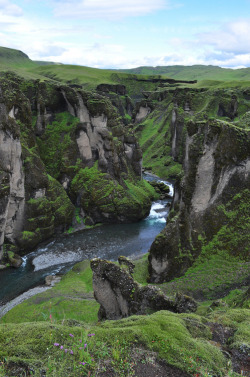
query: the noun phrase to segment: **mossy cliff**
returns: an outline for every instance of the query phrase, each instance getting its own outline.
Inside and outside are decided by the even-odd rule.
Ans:
[[[54,234],[66,230],[72,223],[75,209],[92,224],[98,222],[126,222],[139,220],[149,213],[151,199],[155,194],[154,190],[141,180],[141,151],[133,133],[125,128],[110,100],[98,94],[88,92],[76,88],[38,81],[26,81],[11,73],[1,74],[0,83],[0,177],[1,181],[0,202],[1,208],[0,237],[0,258],[9,259],[10,252],[27,251]]]
[[[162,177],[169,178],[180,178],[182,171],[182,164],[185,157],[185,146],[187,131],[187,123],[189,120],[204,121],[211,119],[218,119],[230,122],[242,128],[249,128],[249,120],[250,102],[249,89],[232,88],[224,89],[218,89],[183,87],[177,87],[175,83],[175,87],[159,87],[155,92],[144,92],[145,98],[144,100],[136,104],[135,110],[133,114],[133,118],[135,122],[134,129],[143,152],[143,165],[147,170],[151,170],[155,173]]]
[[[249,89],[238,88],[212,89],[207,87],[195,88],[191,86],[178,87],[176,83],[172,85],[163,85],[153,92],[144,92],[145,99],[136,104],[133,116],[134,124],[133,128],[138,137],[143,153],[143,167],[167,179],[171,178],[175,179],[175,195],[174,202],[165,230],[157,237],[150,250],[150,280],[156,282],[169,280],[174,277],[182,275],[201,253],[206,254],[211,253],[213,248],[220,251],[229,250],[231,254],[245,258],[247,254],[247,235],[250,231],[248,227],[249,221],[247,209],[249,205],[248,193],[250,164],[249,159],[249,120],[250,102]]]
[[[249,204],[250,162],[249,156],[250,144],[250,136],[248,131],[238,128],[231,124],[218,120],[208,121],[189,121],[186,125],[187,132],[184,148],[184,159],[183,163],[184,177],[176,186],[176,191],[173,208],[166,227],[156,239],[150,249],[150,281],[166,281],[183,274],[187,269],[202,252],[205,256],[215,253],[227,251],[232,255],[247,259],[249,242]]]

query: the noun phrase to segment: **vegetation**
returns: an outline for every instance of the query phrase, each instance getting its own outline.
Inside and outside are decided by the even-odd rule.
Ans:
[[[247,129],[249,125],[248,113],[250,109],[250,105],[247,93],[240,89],[234,88],[227,89],[225,88],[216,90],[207,88],[201,90],[192,88],[188,89],[174,89],[158,88],[158,90],[150,94],[148,98],[143,104],[151,109],[150,114],[140,122],[134,125],[134,130],[138,137],[143,153],[143,164],[146,170],[151,170],[156,174],[164,178],[174,178],[180,179],[182,175],[182,165],[184,156],[187,127],[190,121],[194,123],[216,119],[229,122],[237,127]],[[237,111],[233,109],[234,103],[237,103]]]
[[[164,361],[170,366],[179,368],[190,376],[208,377],[210,374],[220,376],[233,375],[230,364],[218,346],[211,341],[213,324],[219,324],[231,329],[232,335],[227,344],[228,349],[241,349],[243,344],[248,347],[248,331],[249,311],[241,308],[247,303],[244,288],[234,291],[219,301],[215,301],[216,305],[211,301],[202,302],[198,307],[197,314],[176,314],[166,311],[162,311],[146,316],[135,316],[122,320],[97,323],[98,304],[92,299],[92,273],[88,260],[79,263],[52,288],[31,298],[9,311],[0,321],[0,358],[4,375],[25,375],[25,372],[38,377],[43,369],[48,376],[64,376],[87,375],[96,376],[103,373],[125,376],[134,375],[134,371],[145,364],[149,367],[160,359]],[[143,259],[135,261],[136,266],[134,276],[145,282],[144,266],[148,263],[144,256]],[[197,286],[202,283],[205,273],[196,276]],[[183,276],[183,286],[179,285],[179,290],[184,292],[187,281]],[[221,265],[221,274],[228,266]],[[224,283],[216,281],[222,288]],[[189,277],[193,273],[190,268]]]
[[[154,75],[163,75],[176,80],[197,80],[199,81],[203,80],[234,81],[250,81],[250,68],[235,69],[223,68],[216,66],[212,66],[198,65],[188,66],[176,65],[174,66],[142,67],[132,69],[128,69],[118,70],[118,72],[124,72],[133,74]]]
[[[101,173],[96,164],[91,168],[80,169],[74,178],[72,182],[71,190],[75,192],[81,191],[81,205],[84,210],[91,215],[92,211],[98,210],[99,213],[104,213],[118,220],[125,216],[132,221],[138,216],[138,212],[141,213],[141,218],[143,218],[150,207],[150,198],[157,197],[153,187],[143,180],[139,181],[126,180],[122,185],[115,181],[106,173]]]
[[[128,95],[133,97],[136,92],[138,98],[142,98],[142,92],[155,90],[158,86],[160,82],[151,82],[154,80],[165,80],[169,78],[177,80],[198,80],[198,84],[169,84],[174,87],[189,86],[195,88],[207,88],[211,87],[216,88],[249,87],[250,83],[250,77],[249,68],[243,69],[228,69],[211,66],[192,66],[188,67],[184,66],[154,67],[141,67],[129,70],[106,70],[81,66],[58,64],[46,62],[35,62],[29,59],[27,55],[17,50],[0,47],[0,63],[1,71],[12,71],[27,79],[38,79],[42,81],[46,81],[50,80],[56,82],[81,85],[86,89],[95,89],[97,85],[105,83],[108,84],[121,84],[126,85]],[[170,85],[166,83],[166,87]]]
[[[77,66],[35,63],[20,51],[0,48],[1,71],[15,71],[19,76],[6,73],[13,86],[8,87],[4,78],[1,82],[8,111],[24,100],[24,92],[31,100],[31,106],[25,101],[25,110],[18,109],[18,121],[10,120],[10,126],[16,137],[21,137],[24,171],[32,171],[32,179],[25,182],[28,189],[26,219],[19,243],[24,250],[53,234],[58,227],[69,228],[75,213],[76,223],[81,223],[80,207],[75,208],[68,196],[90,216],[84,219],[90,223],[92,213],[102,214],[98,220],[132,221],[145,216],[150,207],[150,200],[157,197],[154,189],[147,182],[137,179],[124,162],[124,170],[117,180],[100,170],[97,163],[85,167],[76,154],[75,135],[79,119],[62,110],[58,111],[56,91],[65,88],[68,101],[74,103],[77,92],[62,84],[76,84],[93,91],[98,84],[123,84],[133,99],[146,98],[139,104],[150,108],[150,114],[138,124],[132,124],[139,106],[131,116],[122,107],[126,101],[124,96],[120,111],[124,125],[107,98],[84,92],[84,100],[93,117],[105,114],[108,118],[110,153],[116,148],[119,153],[123,137],[130,138],[134,131],[137,135],[144,154],[144,167],[164,178],[180,179],[182,175],[182,164],[185,157],[184,141],[188,131],[198,123],[217,118],[212,122],[215,134],[226,121],[238,131],[236,139],[229,138],[232,150],[240,147],[242,156],[248,155],[244,143],[249,124],[250,69],[231,70],[214,67],[144,67],[124,73]],[[250,191],[245,188],[215,208],[215,213],[224,221],[208,239],[201,233],[198,238],[201,252],[183,276],[157,286],[167,295],[173,296],[178,292],[194,296],[199,302],[197,312],[193,314],[178,314],[167,311],[161,311],[144,316],[135,316],[117,321],[98,322],[99,306],[93,297],[92,276],[89,261],[78,263],[55,286],[15,307],[0,319],[0,376],[137,376],[140,369],[161,366],[186,377],[236,377],[245,373],[244,365],[249,347],[249,291],[247,287],[249,268],[248,252]],[[53,118],[35,138],[33,131],[37,123],[37,114],[34,110],[39,103],[40,109],[52,108]],[[143,285],[148,284],[148,255],[135,261],[134,279]],[[58,181],[66,173],[71,180],[67,193]],[[183,80],[199,80],[192,84],[167,82],[167,77]],[[4,250],[10,260],[15,257],[15,250],[6,244]],[[240,355],[240,366],[225,355]],[[1,193],[1,198],[8,194],[10,185],[6,182]],[[197,135],[197,155],[201,152],[199,146],[204,135]],[[18,76],[26,78],[40,81],[23,81]],[[180,132],[173,136],[176,123]],[[109,96],[115,102],[116,92]],[[60,85],[46,85],[45,81]],[[121,168],[113,163],[112,169]],[[223,159],[230,158],[224,152]],[[174,222],[173,211],[170,216]],[[237,112],[234,105],[237,101]]]
[[[72,160],[72,153],[74,156],[74,151],[77,147],[75,142],[73,136],[79,123],[79,119],[73,116],[67,112],[56,114],[56,119],[52,123],[47,125],[45,132],[41,138],[37,138],[37,142],[39,147],[40,155],[46,167],[48,173],[52,176],[57,179],[59,175],[63,171],[67,171],[68,166],[71,166]]]

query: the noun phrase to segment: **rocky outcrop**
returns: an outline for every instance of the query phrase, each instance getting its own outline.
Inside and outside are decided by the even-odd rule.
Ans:
[[[250,187],[250,140],[249,133],[228,123],[217,120],[213,120],[205,122],[190,121],[187,125],[187,131],[183,164],[184,170],[184,176],[180,184],[176,186],[176,192],[172,213],[166,227],[156,239],[151,247],[149,256],[150,266],[150,279],[153,283],[169,280],[184,273],[200,253],[202,246],[212,240],[222,227],[230,224],[230,218],[225,209],[237,194],[247,203],[247,195],[245,191]],[[244,255],[247,247],[246,240],[243,235],[245,230],[241,230],[241,241],[230,244],[230,253],[237,255]],[[237,204],[232,202],[230,211],[239,211],[240,206],[238,197]]]
[[[153,102],[149,99],[144,99],[143,101],[137,102],[135,107],[133,116],[135,124],[142,122],[152,111],[154,108]]]
[[[121,118],[121,120],[124,125],[128,125],[130,124],[134,109],[134,102],[129,96],[127,93],[126,87],[123,85],[117,85],[101,84],[96,87],[97,92],[103,96],[107,97],[111,102],[118,112]]]
[[[112,92],[117,94],[120,95],[126,95],[126,87],[123,85],[118,85],[120,84],[115,85],[107,84],[99,84],[96,88],[97,91],[108,93]]]
[[[21,230],[24,214],[24,202],[25,197],[24,184],[24,179],[23,166],[21,158],[21,146],[20,139],[15,139],[13,134],[10,133],[6,130],[0,130],[0,143],[1,147],[0,156],[0,176],[2,189],[1,196],[0,229],[1,238],[0,239],[0,244],[3,244],[4,238],[8,239],[11,242],[13,242],[17,234]]]
[[[190,297],[181,295],[177,295],[175,300],[169,298],[162,293],[158,288],[151,286],[142,287],[131,277],[131,262],[124,261],[124,257],[119,259],[120,264],[124,267],[120,267],[113,263],[104,260],[94,259],[91,262],[91,268],[93,272],[93,286],[95,299],[100,303],[100,307],[98,315],[99,319],[117,319],[136,314],[146,314],[161,310],[168,310],[176,312],[195,311],[197,307],[195,301]]]
[[[163,182],[159,181],[151,181],[150,183],[154,188],[156,192],[160,195],[160,198],[161,200],[169,198],[172,199],[172,196],[170,194],[170,187]]]
[[[22,151],[20,137],[20,129],[14,120],[15,114],[17,113],[18,109],[13,106],[9,108],[4,102],[4,96],[2,88],[0,86],[0,183],[1,187],[0,196],[0,260],[3,256],[3,243],[6,238],[9,242],[13,242],[22,226],[24,214],[24,206],[25,198],[24,185],[25,179],[23,171],[23,165],[21,157]]]

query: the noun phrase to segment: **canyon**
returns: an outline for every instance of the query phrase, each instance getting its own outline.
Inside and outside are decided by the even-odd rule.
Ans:
[[[28,341],[38,342],[42,330],[45,336],[35,348],[51,349],[50,332],[55,343],[66,341],[66,332],[74,333],[90,346],[91,352],[84,354],[89,369],[82,371],[83,375],[114,376],[122,372],[118,360],[132,360],[125,375],[133,375],[137,365],[155,366],[160,373],[171,373],[175,376],[229,376],[246,375],[249,371],[247,356],[248,349],[247,326],[249,318],[249,278],[250,138],[250,85],[247,80],[229,82],[167,77],[115,71],[95,72],[96,79],[88,78],[90,70],[83,67],[77,78],[68,66],[40,66],[21,53],[13,52],[24,68],[0,71],[0,267],[7,273],[19,268],[29,252],[45,244],[49,254],[34,257],[34,264],[37,269],[49,264],[49,257],[54,251],[49,242],[70,235],[67,243],[74,242],[74,237],[89,228],[97,234],[98,224],[135,224],[149,216],[152,201],[161,201],[169,196],[169,188],[160,180],[168,180],[174,184],[174,198],[163,204],[171,206],[159,209],[168,212],[167,224],[155,238],[146,255],[130,261],[124,257],[119,258],[120,265],[110,261],[98,259],[86,260],[76,264],[55,286],[15,307],[1,319],[0,328],[7,336],[0,339],[0,361],[4,358],[7,348],[10,362],[4,362],[12,375],[31,375],[30,368],[40,375],[49,357],[31,351]],[[17,352],[4,340],[12,330],[20,344],[19,333],[23,328],[27,342]],[[159,182],[151,184],[143,179],[143,171],[149,172]],[[93,329],[86,337],[82,335],[86,326]],[[100,365],[100,360],[105,360],[105,371]],[[99,361],[91,362],[92,353]],[[69,368],[69,376],[75,372]],[[96,336],[96,345],[91,339]]]

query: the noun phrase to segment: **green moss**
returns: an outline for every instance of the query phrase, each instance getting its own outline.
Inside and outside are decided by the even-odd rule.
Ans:
[[[250,341],[249,343],[250,335],[249,323],[250,321],[250,314],[249,310],[245,309],[229,309],[225,309],[218,310],[212,313],[208,318],[212,320],[222,324],[234,330],[234,333],[229,342],[230,348],[235,348],[240,350],[244,352],[249,352],[250,346]]]
[[[199,321],[198,317],[189,322],[187,329],[186,324],[188,318],[165,311],[161,311],[149,316],[135,316],[119,321],[108,321],[98,326],[92,327],[86,332],[81,323],[78,323],[79,327],[69,327],[66,320],[64,326],[55,323],[52,318],[46,323],[7,324],[1,325],[0,346],[0,356],[15,361],[21,360],[25,362],[36,370],[42,367],[47,367],[51,359],[54,371],[63,353],[53,346],[54,341],[68,348],[69,343],[73,348],[75,343],[84,338],[88,346],[87,352],[91,354],[96,368],[100,360],[102,364],[107,360],[113,360],[113,365],[118,368],[118,375],[120,370],[117,364],[118,358],[124,360],[124,354],[129,358],[140,352],[142,348],[151,351],[155,351],[161,359],[192,374],[197,373],[204,377],[209,373],[224,377],[227,366],[227,362],[219,349],[207,341],[206,336],[193,337],[189,328]],[[64,369],[67,368],[67,375],[74,375],[73,368],[80,361],[73,357],[69,360],[65,359]],[[93,337],[86,339],[87,332],[95,334]],[[60,366],[58,365],[57,375],[62,376]],[[74,339],[70,339],[69,333],[74,335]],[[9,338],[16,341],[9,342]],[[89,370],[89,366],[84,370]]]
[[[74,193],[81,192],[81,207],[91,216],[92,212],[97,208],[100,214],[105,213],[114,218],[124,217],[131,221],[136,220],[145,216],[150,206],[150,200],[155,192],[150,185],[143,181],[138,181],[134,182],[126,180],[123,186],[106,174],[98,171],[97,163],[91,168],[80,169],[72,181],[71,189]]]
[[[190,314],[184,313],[180,315],[181,317],[184,321],[187,328],[191,335],[195,338],[200,338],[210,340],[212,339],[212,334],[210,328],[204,323],[206,323],[206,319],[201,317],[197,314]]]
[[[50,124],[47,125],[44,135],[40,138],[36,139],[38,144],[41,157],[46,167],[47,172],[54,178],[58,178],[58,177],[62,171],[67,171],[68,166],[72,166],[72,162],[75,163],[77,156],[75,150],[77,150],[76,142],[74,140],[74,135],[79,119],[74,117],[67,112],[64,113],[56,114],[56,120]]]
[[[164,358],[167,362],[190,372],[190,368],[193,363],[189,363],[189,359],[199,360],[192,371],[194,373],[201,366],[207,367],[208,371],[223,375],[222,370],[226,367],[226,362],[220,351],[203,339],[196,338],[192,338],[181,317],[175,314],[166,311],[162,311],[146,317],[138,317],[134,316],[122,321],[109,321],[104,324],[97,334],[101,339],[105,339],[109,342],[109,338],[122,338],[132,343],[142,344],[147,348],[157,352],[160,358]]]
[[[22,236],[23,240],[30,241],[35,237],[36,237],[35,233],[33,232],[28,231],[24,231],[23,233],[22,231]]]
[[[250,200],[250,190],[247,189],[240,192],[236,195],[225,205],[218,206],[218,209],[225,219],[225,223],[214,236],[212,240],[208,244],[203,246],[201,254],[201,257],[205,258],[210,255],[226,251],[231,255],[238,256],[242,258],[249,258],[250,230],[250,218],[249,214]]]
[[[199,297],[208,298],[216,298],[219,294],[223,295],[223,293],[228,291],[230,288],[236,284],[242,284],[247,278],[250,264],[235,257],[230,256],[227,252],[214,255],[207,256],[205,260],[202,258],[198,258],[182,277],[174,279],[174,280],[168,283],[163,283],[161,286],[162,290],[167,294],[172,294],[177,291],[179,291]]]
[[[148,253],[144,255],[144,256],[137,260],[133,261],[133,262],[135,265],[133,276],[134,279],[139,283],[143,285],[145,285],[147,284],[148,274]]]
[[[250,291],[247,287],[243,287],[240,289],[236,289],[230,292],[223,300],[224,301],[231,307],[233,308],[237,307],[241,307],[246,309],[250,309]]]
[[[64,228],[68,226],[72,223],[74,212],[74,207],[70,200],[61,184],[52,177],[48,175],[49,181],[49,185],[47,193],[48,198],[50,201],[51,208],[55,219],[54,223],[55,227],[60,225],[64,227]]]

